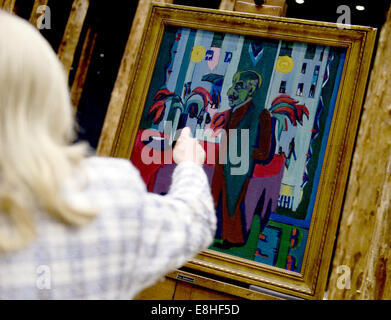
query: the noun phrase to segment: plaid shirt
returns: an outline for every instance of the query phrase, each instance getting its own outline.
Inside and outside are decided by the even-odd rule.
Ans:
[[[74,205],[100,208],[97,217],[90,223],[82,227],[71,227],[59,222],[46,213],[36,212],[38,237],[28,248],[18,251],[0,254],[0,299],[132,299],[143,289],[152,285],[170,271],[181,266],[200,251],[211,245],[216,226],[216,219],[210,189],[207,178],[201,167],[189,162],[179,164],[174,171],[171,188],[168,194],[163,196],[147,192],[138,172],[129,161],[121,159],[90,157],[83,162],[81,171],[75,175],[76,186],[83,182],[82,192],[70,187],[72,183],[67,184],[65,195]]]

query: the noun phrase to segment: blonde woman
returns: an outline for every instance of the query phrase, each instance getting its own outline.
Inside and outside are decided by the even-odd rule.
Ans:
[[[36,29],[27,22],[0,10],[0,299],[130,299],[162,277],[169,271],[180,266],[211,243],[216,227],[216,220],[208,180],[201,167],[206,154],[196,140],[189,136],[189,130],[184,130],[174,151],[174,160],[179,164],[174,172],[170,192],[164,197],[147,192],[137,170],[126,160],[88,156],[86,145],[70,143],[74,138],[72,109],[65,74],[59,61],[49,45]]]

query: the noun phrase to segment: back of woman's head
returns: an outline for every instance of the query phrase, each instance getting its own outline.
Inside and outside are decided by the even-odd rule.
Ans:
[[[25,129],[29,130],[28,135],[32,138],[37,135],[50,133],[50,137],[59,142],[63,142],[71,139],[72,129],[72,116],[69,99],[66,77],[60,62],[48,43],[32,25],[24,20],[0,11],[0,71],[0,106],[1,120],[11,120],[12,123],[1,123],[1,138],[9,134],[8,128],[12,126],[11,137],[6,136],[7,139],[16,140],[20,134],[25,140]]]
[[[71,105],[65,73],[60,62],[48,43],[30,23],[0,10],[0,156],[0,227],[0,251],[4,251],[19,248],[31,241],[35,234],[33,214],[34,210],[42,209],[55,216],[64,222],[74,224],[82,224],[90,219],[91,214],[77,210],[68,205],[61,194],[62,184],[70,174],[72,169],[85,155],[85,146],[70,144],[74,136],[73,123],[73,109]]]

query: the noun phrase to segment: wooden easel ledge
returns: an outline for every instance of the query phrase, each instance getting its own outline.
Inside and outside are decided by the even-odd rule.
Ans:
[[[219,9],[222,10],[227,10],[243,12],[262,14],[274,16],[286,16],[287,5],[285,0],[270,0],[258,1],[264,3],[261,5],[256,5],[255,0],[222,0]]]

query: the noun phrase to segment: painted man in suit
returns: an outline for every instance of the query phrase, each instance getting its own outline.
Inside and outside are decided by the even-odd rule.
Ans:
[[[220,129],[225,128],[227,135],[227,141],[226,164],[216,164],[212,181],[212,189],[218,220],[218,226],[216,238],[221,239],[222,243],[216,245],[225,248],[229,248],[233,246],[242,246],[247,242],[255,213],[260,216],[260,232],[262,232],[268,221],[271,213],[276,210],[284,169],[285,158],[283,154],[276,154],[276,126],[279,135],[284,124],[286,127],[286,118],[296,125],[297,121],[301,123],[303,114],[308,115],[308,110],[287,95],[282,95],[273,100],[272,106],[268,109],[259,110],[253,102],[254,93],[260,88],[262,81],[261,77],[257,72],[250,70],[237,72],[233,77],[232,87],[227,91],[230,109],[224,112],[224,122],[220,122]],[[233,173],[237,164],[231,162],[229,148],[235,148],[241,152],[241,158],[249,159],[247,169],[239,174]],[[241,145],[241,136],[248,131],[248,144]],[[230,144],[233,134],[237,135],[236,139],[237,145]],[[279,125],[279,121],[283,121],[283,125]]]

